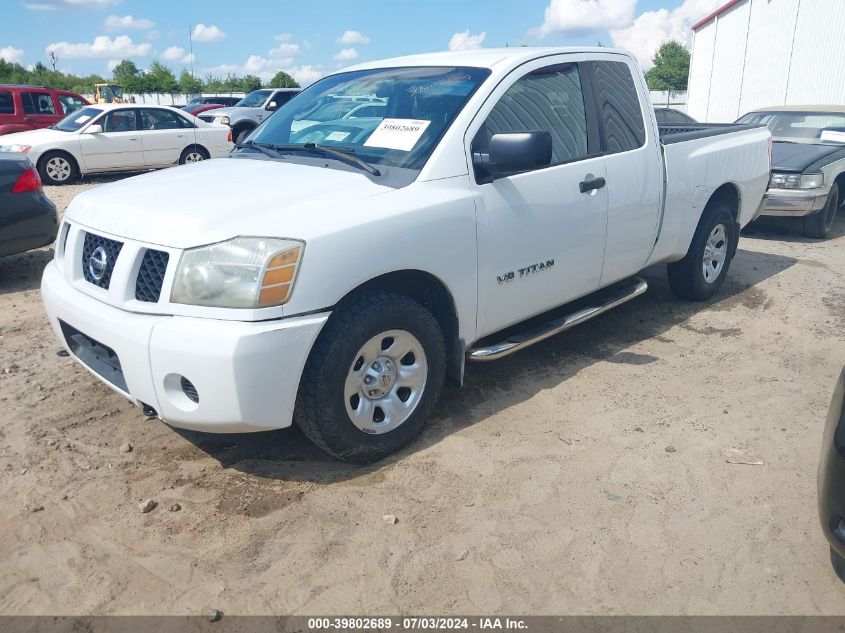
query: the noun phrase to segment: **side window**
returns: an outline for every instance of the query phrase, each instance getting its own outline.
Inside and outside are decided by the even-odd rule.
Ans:
[[[58,96],[65,114],[69,114],[84,107],[87,104],[79,98],[72,95],[67,95],[63,94]]]
[[[55,115],[56,113],[52,97],[48,92],[24,92],[21,94],[23,103],[24,111],[26,114],[47,115]]]
[[[288,92],[280,92],[275,95],[273,99],[279,107],[284,104],[288,102],[294,95],[294,93]]]
[[[625,152],[642,146],[645,141],[645,131],[639,99],[630,70],[624,62],[595,61],[591,63],[593,83],[600,128],[603,132],[605,150],[609,153]]]
[[[129,132],[137,130],[135,110],[117,110],[108,113],[104,119],[103,132]]]
[[[586,157],[588,153],[588,145],[586,112],[578,64],[560,64],[535,70],[521,78],[508,89],[490,113],[478,133],[473,143],[473,151],[486,152],[493,134],[535,131],[548,131],[552,137],[552,164],[566,162]]]
[[[0,92],[0,114],[14,114],[15,111],[14,106],[13,96],[11,92]]]
[[[167,110],[153,109],[141,109],[142,130],[161,130],[178,129],[184,127],[181,122],[180,118],[174,113]]]

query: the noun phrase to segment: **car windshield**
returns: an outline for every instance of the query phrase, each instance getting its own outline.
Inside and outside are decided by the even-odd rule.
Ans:
[[[369,163],[415,169],[420,169],[442,136],[473,93],[490,73],[487,69],[461,67],[408,67],[353,71],[329,76],[302,91],[257,129],[249,139],[255,143],[270,146],[284,146],[288,151],[294,146],[316,145],[349,153]],[[381,105],[371,116],[358,118],[343,118],[355,108],[367,103]]]
[[[70,114],[56,124],[52,126],[52,129],[68,132],[75,132],[103,112],[101,109],[92,107],[85,107]]]
[[[845,143],[845,113],[797,111],[768,111],[749,113],[739,119],[736,123],[760,124],[765,125],[770,129],[773,140],[815,144],[828,143]]]
[[[234,105],[240,107],[258,107],[262,105],[272,91],[261,89],[252,92]]]

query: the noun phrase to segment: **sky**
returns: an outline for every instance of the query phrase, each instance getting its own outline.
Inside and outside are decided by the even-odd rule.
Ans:
[[[634,51],[644,69],[651,67],[651,57],[663,40],[674,39],[691,44],[690,26],[726,0],[411,0],[255,0],[246,3],[230,0],[0,0],[0,58],[28,66],[40,61],[47,64],[49,50],[57,53],[59,70],[80,74],[96,73],[108,76],[116,63],[127,57],[144,69],[157,58],[178,73],[185,67],[198,75],[255,74],[266,80],[283,69],[304,85],[339,68],[358,62],[421,52],[524,44],[533,46],[592,45],[616,46]],[[193,58],[190,51],[189,32],[193,41]]]

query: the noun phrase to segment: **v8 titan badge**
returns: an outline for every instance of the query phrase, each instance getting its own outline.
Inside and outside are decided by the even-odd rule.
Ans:
[[[397,119],[386,118],[377,127],[364,144],[364,146],[410,151],[414,147],[430,124],[429,120]]]

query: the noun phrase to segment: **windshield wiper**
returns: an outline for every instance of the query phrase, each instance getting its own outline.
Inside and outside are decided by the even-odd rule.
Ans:
[[[258,144],[251,140],[248,140],[235,146],[235,149],[242,149],[244,148],[255,149],[271,158],[278,159],[282,159],[283,156],[270,147],[263,144]]]
[[[275,144],[271,146],[273,149],[281,151],[306,151],[325,154],[337,159],[357,166],[374,176],[381,176],[380,170],[357,156],[352,155],[353,150],[344,151],[324,146],[310,142],[303,144]]]

